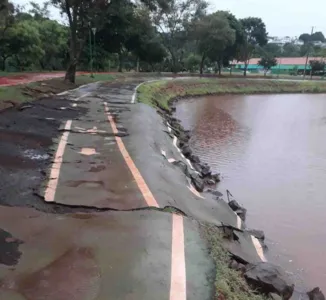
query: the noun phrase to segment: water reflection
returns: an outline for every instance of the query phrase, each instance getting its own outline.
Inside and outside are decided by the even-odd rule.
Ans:
[[[191,145],[195,153],[212,166],[214,171],[222,173],[223,179],[220,185],[221,190],[229,189],[248,208],[248,226],[264,229],[267,236],[277,244],[275,253],[281,253],[286,259],[287,267],[295,272],[304,268],[303,276],[313,285],[318,285],[326,292],[326,261],[323,257],[326,253],[326,220],[325,216],[326,202],[325,196],[326,188],[326,100],[325,95],[255,95],[253,96],[231,96],[209,97],[181,101],[177,105],[176,116],[181,119],[184,127],[193,131]]]

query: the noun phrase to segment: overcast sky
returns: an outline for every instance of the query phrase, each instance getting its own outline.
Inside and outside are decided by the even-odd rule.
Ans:
[[[208,0],[211,4],[210,10],[228,10],[234,14],[239,18],[248,17],[248,16],[261,17],[267,26],[267,30],[271,36],[297,36],[305,32],[310,32],[311,26],[315,26],[315,30],[322,31],[326,36],[326,0],[312,0],[308,1],[298,0]],[[29,2],[25,0],[13,0],[14,3],[25,4]],[[59,17],[59,13],[52,10],[52,17]],[[33,0],[39,3],[45,2],[42,0]]]

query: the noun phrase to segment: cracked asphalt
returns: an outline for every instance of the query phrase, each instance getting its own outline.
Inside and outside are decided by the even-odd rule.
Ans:
[[[151,108],[145,105],[131,103],[136,86],[145,80],[134,79],[124,82],[92,84],[56,97],[36,101],[20,110],[10,109],[1,113],[0,126],[0,299],[21,300],[74,300],[128,299],[147,300],[204,300],[213,298],[215,272],[206,242],[201,235],[199,222],[207,222],[217,225],[238,226],[236,216],[224,201],[216,201],[211,194],[204,193],[204,199],[191,192],[187,179],[177,166],[168,162],[167,157],[182,160],[178,151],[174,146],[161,117]],[[251,243],[245,251],[253,262],[260,259]],[[242,248],[236,247],[237,255],[241,256]],[[177,215],[171,211],[183,212]]]

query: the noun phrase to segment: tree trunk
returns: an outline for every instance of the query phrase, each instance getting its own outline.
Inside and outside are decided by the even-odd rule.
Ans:
[[[123,57],[122,53],[119,53],[118,55],[119,59],[119,63],[118,72],[122,72],[123,58]]]
[[[174,55],[172,55],[172,71],[175,75],[176,74],[178,73],[176,59]]]
[[[203,70],[205,58],[205,54],[203,54],[200,65],[200,75],[204,74],[203,73]]]
[[[221,75],[222,63],[220,59],[218,62],[218,73],[220,77]]]
[[[3,57],[2,62],[2,68],[1,66],[2,71],[5,71],[6,67],[6,59],[8,58]]]
[[[137,73],[139,73],[139,68],[140,70],[139,66],[140,62],[139,61],[139,57],[137,57],[136,68]]]
[[[231,77],[232,75],[232,66],[230,66],[230,72],[229,73]]]
[[[249,64],[245,63],[245,66],[243,75],[246,77],[247,73],[247,69],[248,65]]]
[[[65,81],[68,81],[72,83],[75,83],[76,71],[76,61],[72,61],[74,62],[70,62],[67,70],[65,76]]]

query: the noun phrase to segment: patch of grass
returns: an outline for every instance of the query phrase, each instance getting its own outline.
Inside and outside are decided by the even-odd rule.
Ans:
[[[266,80],[227,79],[222,79],[198,78],[196,79],[166,81],[160,81],[142,85],[138,90],[138,101],[155,107],[159,107],[165,110],[169,110],[169,102],[173,99],[177,97],[209,95],[212,94],[254,94],[277,93],[326,93],[326,83],[321,81],[288,81]]]
[[[204,236],[208,242],[210,250],[210,255],[214,261],[216,270],[215,287],[215,298],[213,299],[220,300],[264,300],[268,299],[263,296],[264,295],[257,294],[252,290],[251,290],[240,272],[229,268],[230,256],[226,249],[223,247],[222,236],[218,228],[214,226],[210,225],[204,225],[202,226]]]

